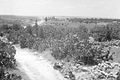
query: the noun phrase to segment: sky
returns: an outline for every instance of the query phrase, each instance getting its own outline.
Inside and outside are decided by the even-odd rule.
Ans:
[[[0,14],[3,15],[14,15],[31,16],[74,16],[87,17],[91,17],[108,18],[120,18],[120,0],[0,0]]]

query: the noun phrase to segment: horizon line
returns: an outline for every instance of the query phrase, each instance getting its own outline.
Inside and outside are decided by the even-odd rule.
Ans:
[[[99,19],[120,19],[120,18],[110,17],[98,17],[86,16],[66,16],[62,15],[64,16],[60,15],[21,15],[9,14],[0,14],[0,16],[15,16],[28,17],[67,17],[80,18],[92,18],[96,19],[94,18]]]

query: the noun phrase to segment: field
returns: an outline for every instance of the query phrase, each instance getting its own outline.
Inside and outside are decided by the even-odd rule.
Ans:
[[[112,19],[94,18],[90,18],[68,17],[39,17],[19,16],[5,15],[1,15],[0,18],[0,48],[1,58],[0,62],[1,72],[0,79],[3,80],[41,80],[39,79],[46,80],[120,80],[120,58],[119,60],[120,54],[120,20],[118,19]],[[50,77],[51,75],[51,78],[47,78]]]

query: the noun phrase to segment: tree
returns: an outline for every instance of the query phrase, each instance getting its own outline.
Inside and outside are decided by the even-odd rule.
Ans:
[[[48,20],[48,18],[46,16],[45,19],[46,23]]]
[[[39,29],[38,33],[38,37],[42,38],[40,39],[45,39],[45,37],[44,30],[42,26],[40,26]]]
[[[26,32],[30,34],[31,35],[33,35],[33,30],[32,26],[27,26],[26,28]]]

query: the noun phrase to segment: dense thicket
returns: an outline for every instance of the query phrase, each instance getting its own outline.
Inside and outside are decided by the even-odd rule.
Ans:
[[[95,44],[88,41],[89,40],[85,40],[81,41],[79,38],[79,37],[72,35],[70,35],[72,36],[68,38],[68,37],[60,41],[61,40],[54,42],[57,43],[52,46],[53,47],[52,50],[52,55],[56,58],[54,59],[60,60],[64,60],[68,62],[70,62],[74,61],[75,63],[87,65],[94,65],[100,63],[102,61],[106,61],[111,60],[113,59],[109,57],[109,50],[104,51],[103,48],[104,50],[104,45],[95,45]]]
[[[93,65],[91,64],[96,64],[101,60],[108,60],[106,56],[104,54],[104,59],[102,55],[103,51],[102,52],[103,47],[94,47],[95,45],[88,40],[89,38],[89,34],[93,34],[91,35],[96,39],[94,40],[101,41],[109,41],[113,39],[119,39],[119,34],[120,28],[119,30],[119,25],[109,25],[102,27],[96,27],[91,30],[91,33],[88,33],[88,29],[84,26],[74,27],[68,27],[62,26],[64,27],[58,27],[50,25],[43,25],[39,26],[36,22],[34,26],[28,26],[25,28],[19,25],[11,25],[13,26],[3,25],[1,28],[1,33],[7,37],[9,41],[13,42],[15,44],[20,44],[21,48],[28,48],[33,49],[39,51],[43,51],[47,49],[51,49],[52,51],[52,56],[56,58],[54,59],[61,60],[65,59],[63,60],[69,61],[72,59],[76,61],[81,63],[88,64]],[[106,54],[108,54],[107,51]],[[116,27],[113,27],[114,26]]]
[[[110,41],[114,39],[115,39],[119,40],[120,38],[120,25],[118,24],[107,24],[107,25],[93,28],[91,31],[92,34],[96,41],[100,41],[98,42],[105,41]]]
[[[14,47],[14,46],[11,45],[11,44],[4,42],[0,40],[0,80],[18,80],[16,79],[21,80],[22,79],[21,76],[17,76],[19,75],[9,73],[9,71],[7,70],[11,69],[15,69],[16,67],[16,61],[14,57],[16,53],[16,51]]]
[[[95,65],[102,62],[103,61],[108,61],[113,59],[112,56],[111,54],[110,56],[110,49],[104,51],[104,47],[113,45],[108,43],[99,43],[99,42],[106,41],[110,41],[116,39],[120,39],[120,24],[118,23],[111,23],[118,20],[104,19],[95,19],[97,18],[85,19],[78,18],[70,19],[68,18],[60,23],[60,20],[56,18],[52,17],[54,18],[50,19],[46,17],[45,20],[46,21],[44,25],[38,25],[36,19],[36,22],[34,26],[29,25],[24,27],[19,24],[5,25],[1,25],[0,28],[0,36],[5,37],[8,39],[8,42],[12,42],[12,44],[19,44],[21,48],[26,48],[33,49],[37,51],[44,51],[47,49],[51,50],[52,52],[51,54],[56,60],[68,62],[71,65],[72,62],[76,64],[91,65]],[[21,77],[14,74],[10,74],[5,72],[7,68],[14,68],[16,64],[14,57],[15,55],[15,50],[13,46],[2,41],[0,41],[0,80],[16,80],[17,78],[21,79]],[[90,42],[89,37],[93,36],[94,40]],[[60,67],[58,68],[62,69],[62,67],[58,65],[55,65],[55,68]],[[79,23],[76,27],[75,23],[76,24]],[[97,41],[99,41],[98,42],[94,42]],[[73,74],[71,73],[70,73],[71,75]],[[68,65],[67,68],[69,67]],[[79,28],[78,26],[79,24]],[[89,32],[90,30],[90,34]],[[119,76],[118,79],[119,80]]]

